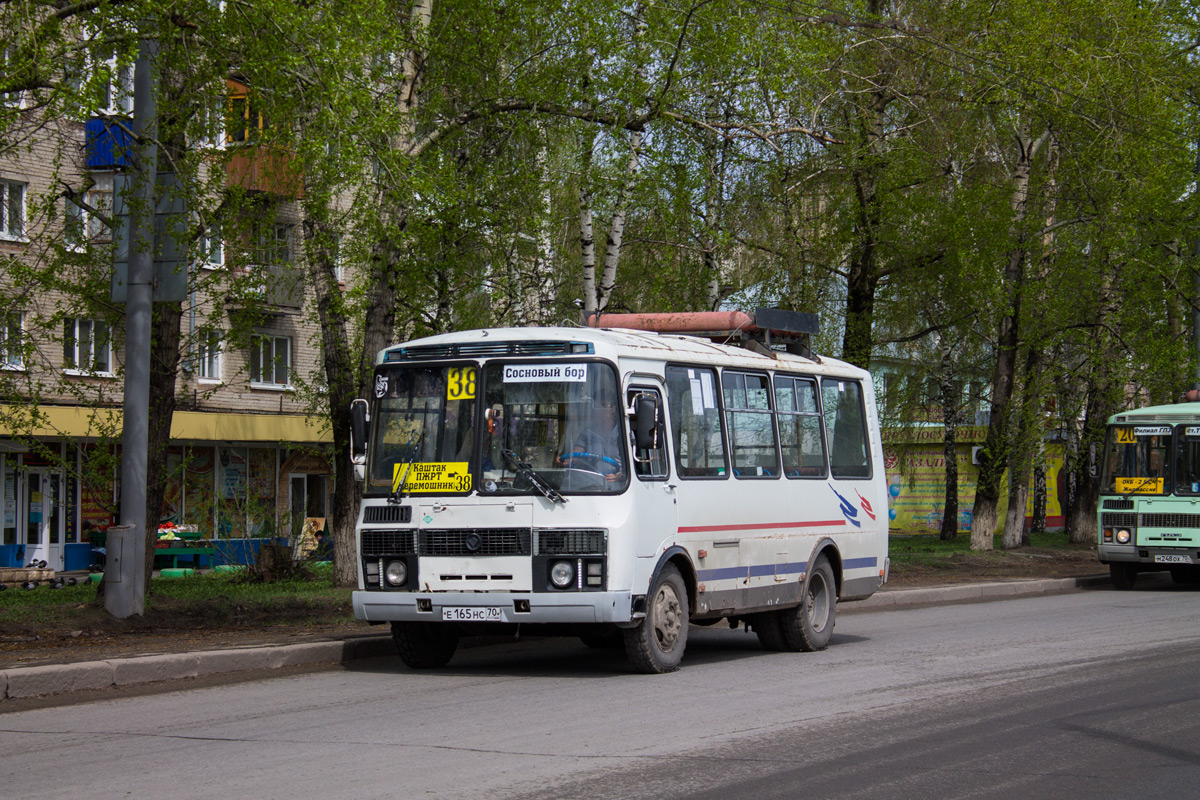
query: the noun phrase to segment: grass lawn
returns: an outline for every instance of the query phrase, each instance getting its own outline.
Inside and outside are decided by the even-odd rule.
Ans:
[[[350,589],[334,587],[330,565],[318,565],[310,568],[308,575],[267,583],[248,580],[238,572],[206,573],[174,578],[154,577],[145,605],[147,617],[158,613],[172,615],[200,614],[217,618],[257,619],[260,625],[275,624],[283,620],[293,622],[308,615],[317,623],[350,619]],[[54,590],[44,585],[30,591],[13,585],[0,594],[0,617],[7,623],[30,624],[83,616],[103,605],[96,593],[96,584],[87,582]]]

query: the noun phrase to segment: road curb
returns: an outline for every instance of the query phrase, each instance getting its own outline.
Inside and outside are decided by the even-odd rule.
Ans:
[[[0,672],[0,701],[178,680],[216,674],[227,674],[246,671],[350,662],[355,660],[395,654],[394,645],[389,636],[371,636],[289,645],[275,645],[142,656],[66,664],[11,668]]]
[[[951,585],[936,587],[878,592],[864,600],[847,602],[838,606],[841,611],[873,610],[884,608],[963,602],[1072,591],[1107,584],[1109,580],[1107,574],[1084,577],[993,582]]]
[[[4,701],[50,695],[154,683],[247,671],[352,662],[363,659],[395,655],[395,648],[390,636],[357,636],[345,639],[285,645],[274,645],[142,656],[65,664],[10,668],[0,671],[0,709]],[[1071,591],[1108,584],[1107,574],[1087,577],[980,583],[878,592],[865,600],[848,602],[840,606],[841,611],[850,612],[940,604],[981,601]]]

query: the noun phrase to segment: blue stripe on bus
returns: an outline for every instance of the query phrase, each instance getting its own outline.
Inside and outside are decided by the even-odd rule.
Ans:
[[[711,569],[702,569],[697,571],[697,579],[706,581],[756,577],[766,577],[781,574],[797,574],[806,571],[806,562],[790,562],[782,564],[773,564],[742,566]]]
[[[767,577],[782,574],[797,574],[805,572],[807,568],[807,562],[790,562],[782,564],[771,564],[729,567],[697,570],[697,578],[702,581],[712,581],[744,578]],[[843,562],[843,570],[847,570],[874,567],[878,565],[878,558],[874,557],[848,559]]]

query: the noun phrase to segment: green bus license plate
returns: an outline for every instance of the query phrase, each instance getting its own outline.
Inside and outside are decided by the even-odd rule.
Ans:
[[[442,619],[446,621],[467,622],[504,622],[503,610],[499,607],[444,607]]]
[[[1191,556],[1187,555],[1173,554],[1159,554],[1154,556],[1155,563],[1168,563],[1191,564],[1193,563]]]

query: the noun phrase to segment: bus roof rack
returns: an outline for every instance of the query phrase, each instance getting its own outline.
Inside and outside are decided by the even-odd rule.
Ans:
[[[810,348],[810,336],[818,332],[819,324],[817,314],[784,310],[773,308],[758,308],[753,315],[742,311],[727,311],[601,314],[597,312],[588,313],[584,318],[588,327],[623,328],[663,333],[692,335],[720,342],[739,343],[753,350],[756,343],[770,352],[771,345],[783,345],[786,352],[819,361]]]

